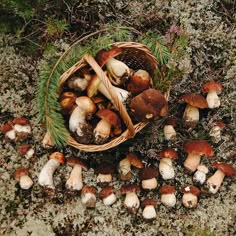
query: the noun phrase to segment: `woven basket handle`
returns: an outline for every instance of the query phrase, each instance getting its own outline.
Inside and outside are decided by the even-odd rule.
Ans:
[[[126,136],[128,137],[132,137],[135,135],[135,131],[134,126],[126,110],[126,109],[118,97],[116,93],[113,88],[113,86],[110,82],[108,78],[104,72],[92,56],[88,54],[84,54],[83,58],[91,67],[96,73],[99,77],[106,88],[109,92],[113,101],[114,101],[114,105],[120,113],[121,116],[123,120],[126,125],[129,132],[127,133],[126,131]]]

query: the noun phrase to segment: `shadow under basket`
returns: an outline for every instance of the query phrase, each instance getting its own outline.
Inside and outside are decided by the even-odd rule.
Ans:
[[[109,92],[112,99],[114,101],[113,104],[119,113],[127,129],[117,137],[113,138],[108,142],[100,145],[92,144],[83,144],[79,143],[70,135],[68,139],[68,144],[80,150],[88,152],[95,152],[107,150],[116,146],[131,138],[148,124],[148,122],[140,122],[134,125],[125,107],[122,103],[118,98],[109,80],[106,75],[102,69],[91,55],[87,54],[83,56],[83,58],[61,75],[59,87],[58,91],[60,92],[66,82],[74,73],[78,71],[82,68],[86,66],[90,66],[99,77],[100,77],[101,81]],[[134,70],[142,69],[148,71],[152,79],[157,68],[157,61],[148,48],[144,45],[139,43],[133,42],[118,42],[111,45],[117,47],[122,48],[122,53],[115,58],[125,63],[130,68]]]

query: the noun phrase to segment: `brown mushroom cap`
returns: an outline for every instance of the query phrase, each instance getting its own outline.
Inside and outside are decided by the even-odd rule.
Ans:
[[[150,167],[147,167],[143,168],[140,174],[140,179],[142,180],[146,180],[154,178],[158,176],[159,174],[158,170],[154,168]]]
[[[121,126],[121,122],[117,114],[114,112],[108,109],[102,109],[100,110],[95,114],[98,116],[98,117],[105,120],[113,126],[116,127],[120,128]]]
[[[215,162],[212,164],[212,168],[213,167],[221,171],[227,176],[231,177],[235,175],[235,169],[229,164],[222,162]]]
[[[77,98],[75,102],[76,102],[76,104],[80,107],[84,107],[88,114],[89,113],[94,113],[96,110],[96,106],[92,100],[92,99],[86,96],[81,96]]]
[[[21,169],[17,169],[15,173],[15,180],[18,181],[19,181],[21,176],[28,175],[29,174],[29,170],[25,168],[19,168]]]
[[[159,193],[162,194],[172,194],[176,193],[176,190],[174,186],[168,185],[164,185],[160,188]]]
[[[171,117],[170,117],[166,119],[164,123],[164,125],[173,125],[171,126],[175,127],[177,122],[175,118]]]
[[[96,194],[97,190],[95,187],[86,185],[82,188],[81,193],[83,195],[87,193],[89,193]]]
[[[20,156],[24,156],[29,150],[31,146],[29,145],[31,144],[24,144],[19,148],[18,153]]]
[[[221,129],[224,129],[225,128],[225,124],[223,123],[224,122],[218,121],[214,124],[217,126]]]
[[[123,186],[122,186],[120,190],[120,192],[121,194],[125,194],[129,192],[139,192],[140,191],[140,187],[135,184],[128,184]]]
[[[131,165],[137,168],[143,168],[143,166],[144,166],[142,162],[135,153],[131,152],[129,153],[128,153],[126,157],[129,161]]]
[[[223,89],[221,84],[217,82],[213,81],[208,81],[210,82],[206,82],[202,87],[202,91],[203,93],[207,93],[211,91],[216,91],[217,94],[220,94],[222,92],[222,88]]]
[[[181,192],[184,193],[192,193],[194,195],[198,196],[199,195],[201,191],[196,187],[192,185],[187,185],[189,184],[186,185],[181,188]]]
[[[107,197],[113,193],[114,192],[112,186],[107,186],[103,188],[99,193],[99,197],[102,199],[106,198]]]
[[[16,124],[24,126],[25,125],[29,125],[30,124],[29,120],[23,117],[16,117],[18,118],[14,118],[12,122],[14,123],[12,124]]]
[[[98,174],[106,174],[104,175],[108,174],[112,174],[114,173],[114,169],[113,165],[112,165],[108,163],[101,163],[101,164],[97,166],[94,170],[95,173]]]
[[[157,205],[157,201],[153,199],[146,199],[142,201],[141,204],[142,207],[149,206],[147,205],[156,206]]]
[[[130,106],[131,110],[131,114],[134,120],[141,122],[144,121],[155,120],[161,117],[163,117],[167,115],[168,109],[168,104],[163,94],[159,91],[155,89],[147,89],[141,93],[133,98],[131,101]]]
[[[65,159],[64,155],[60,152],[56,152],[52,153],[49,157],[50,159],[54,159],[58,161],[59,163],[64,164],[65,164]]]
[[[214,155],[214,152],[211,146],[207,141],[203,140],[194,140],[192,141],[186,142],[184,145],[184,149],[187,153],[191,154],[195,154],[204,155],[207,157],[210,157]]]
[[[67,160],[67,164],[71,166],[78,165],[82,167],[83,169],[87,171],[88,170],[88,166],[85,162],[85,161],[78,159],[80,158],[74,157],[69,157]]]
[[[69,91],[65,92],[60,95],[60,100],[63,100],[65,98],[72,98],[76,99],[77,98],[77,94],[73,92]]]
[[[178,157],[178,155],[176,151],[172,148],[168,148],[160,152],[160,157],[163,158],[177,159]]]
[[[4,134],[11,130],[13,130],[13,123],[11,122],[9,122],[5,124],[1,127],[2,134],[3,132]]]
[[[192,106],[203,109],[206,108],[208,108],[208,104],[205,98],[201,95],[193,93],[188,93],[183,95],[179,98],[178,102],[181,103],[185,103],[183,102],[190,104]]]

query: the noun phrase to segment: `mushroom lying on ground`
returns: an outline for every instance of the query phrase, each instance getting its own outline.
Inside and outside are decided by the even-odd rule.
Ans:
[[[72,190],[81,190],[83,186],[82,175],[82,170],[88,171],[88,167],[86,163],[78,158],[74,157],[69,157],[67,160],[67,164],[73,167],[73,168],[67,181],[66,182],[66,188]]]
[[[176,160],[178,157],[177,153],[174,149],[170,148],[168,148],[160,152],[160,158],[161,156],[159,167],[159,171],[161,175],[164,180],[172,179],[176,176],[175,175],[174,169],[172,163],[172,159]]]
[[[176,204],[176,191],[175,187],[174,187],[170,185],[164,185],[160,188],[159,192],[161,195],[161,200],[162,204],[166,206],[167,207],[174,207]]]
[[[65,163],[65,158],[63,154],[59,152],[55,152],[51,154],[47,163],[45,164],[40,173],[38,179],[39,184],[44,187],[53,189],[55,188],[53,180],[53,175],[56,170],[60,165]]]
[[[165,139],[169,141],[170,140],[175,140],[176,138],[176,132],[174,128],[176,125],[176,119],[174,118],[167,118],[164,123],[163,131]]]
[[[189,173],[191,174],[196,171],[197,168],[200,163],[201,160],[201,156],[210,157],[214,156],[214,152],[211,146],[207,141],[203,140],[192,140],[194,141],[189,141],[184,144],[184,150],[189,154],[184,162],[184,166]]]
[[[209,193],[216,194],[218,191],[223,181],[225,176],[232,177],[235,175],[235,169],[229,164],[222,162],[214,162],[212,165],[213,167],[217,169],[217,170],[207,181],[205,186],[204,187],[204,191],[208,192]]]
[[[222,86],[221,84],[214,81],[210,81],[203,84],[202,88],[202,92],[205,93],[207,93],[206,101],[207,101],[209,108],[216,108],[220,106],[220,98],[218,96],[222,91]]]
[[[98,165],[94,170],[95,173],[98,174],[97,177],[97,183],[103,186],[103,185],[107,185],[108,183],[112,182],[112,175],[114,172],[114,168],[111,164],[107,163],[102,163]]]
[[[21,117],[17,117],[19,118],[14,118],[12,122],[13,122],[14,126],[14,128],[16,135],[16,139],[19,140],[23,140],[27,138],[31,135],[32,131],[31,130],[31,126],[29,120],[26,120],[28,119]]]
[[[224,128],[225,128],[225,124],[223,122],[219,121],[218,122],[217,121],[211,129],[209,133],[210,136],[214,138],[213,139],[214,143],[218,143],[221,139],[221,133]]]
[[[18,153],[21,157],[22,156],[26,157],[26,159],[31,159],[29,158],[33,157],[34,153],[35,153],[34,149],[29,145],[31,144],[24,144],[21,146],[20,147],[18,151]]]
[[[197,206],[198,200],[198,195],[200,195],[200,190],[196,187],[192,185],[185,185],[185,186],[181,188],[181,192],[183,193],[182,201],[183,205],[187,208],[195,208]]]
[[[160,91],[153,89],[148,89],[133,98],[132,99],[130,104],[131,114],[131,115],[135,121],[141,122],[145,121],[156,120],[167,115],[168,109],[168,105],[166,100],[164,96]]]
[[[117,198],[112,187],[110,186],[106,186],[106,187],[102,189],[99,193],[99,197],[102,199],[104,204],[108,206],[109,206],[115,203],[117,199]]]
[[[193,128],[198,124],[199,120],[199,108],[201,109],[208,108],[208,105],[206,99],[202,96],[198,94],[192,93],[188,93],[183,95],[179,98],[179,103],[187,103],[183,116],[183,120],[186,126]]]
[[[197,171],[194,173],[193,178],[193,183],[196,185],[203,185],[205,183],[206,179],[206,175],[208,172],[209,171],[206,165],[201,164],[197,166]]]
[[[140,192],[140,188],[137,185],[133,184],[130,184],[122,186],[120,190],[121,194],[126,194],[124,202],[124,206],[131,212],[136,212],[140,205],[140,202],[138,197],[136,193],[139,192]]]
[[[15,173],[15,180],[18,181],[21,188],[26,190],[32,187],[33,183],[32,179],[29,176],[29,170],[25,168],[19,168],[21,169],[17,169]]]
[[[96,204],[96,197],[97,189],[95,187],[86,185],[86,186],[83,187],[81,193],[81,200],[84,205],[88,208],[94,208]]]
[[[13,125],[15,125],[11,122],[9,122],[5,124],[1,127],[1,132],[5,134],[5,139],[8,141],[15,141],[16,137],[16,135]]]
[[[159,175],[157,174],[159,174],[157,169],[150,167],[144,167],[141,171],[140,177],[143,190],[144,189],[151,190],[156,188],[158,184],[156,177]]]
[[[51,149],[54,145],[55,147],[55,144],[50,135],[47,131],[42,141],[42,144],[43,148],[47,149]]]
[[[144,208],[142,212],[143,218],[147,220],[151,220],[156,218],[157,214],[155,208],[157,204],[157,201],[153,199],[146,199],[141,202],[141,206]]]

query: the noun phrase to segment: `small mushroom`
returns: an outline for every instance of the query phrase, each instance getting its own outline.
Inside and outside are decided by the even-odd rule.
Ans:
[[[209,108],[213,109],[214,108],[218,108],[220,105],[220,98],[218,96],[222,91],[222,85],[220,83],[213,81],[208,81],[210,82],[206,82],[202,87],[202,91],[203,93],[207,93],[206,101],[207,101]]]
[[[29,177],[29,173],[28,169],[24,168],[19,168],[21,169],[17,169],[15,173],[15,180],[20,183],[19,184],[21,188],[27,190],[32,187],[33,183],[32,179]]]
[[[161,195],[161,201],[164,206],[165,204],[165,206],[170,208],[175,206],[176,204],[176,191],[175,187],[174,187],[170,185],[164,185],[160,188],[159,192]]]
[[[34,153],[35,153],[34,149],[29,145],[31,144],[24,144],[19,148],[18,153],[21,157],[22,156],[26,157],[26,159],[31,159],[29,158],[33,157]]]
[[[160,91],[153,89],[146,89],[146,90],[136,96],[131,100],[130,107],[131,111],[131,115],[135,121],[141,122],[145,121],[156,120],[167,115],[168,109],[168,104],[164,96]]]
[[[54,148],[52,147],[56,145],[55,144],[50,135],[47,131],[42,141],[42,144],[43,148],[48,149]]]
[[[153,199],[146,199],[141,202],[141,206],[144,208],[142,212],[143,218],[147,220],[151,220],[156,218],[157,214],[155,208],[157,204],[157,201]]]
[[[99,193],[99,197],[102,199],[104,204],[108,206],[109,206],[115,203],[117,199],[117,198],[112,187],[110,186],[106,186],[106,187],[102,189]]]
[[[60,165],[65,163],[65,158],[63,154],[59,152],[55,152],[51,154],[47,163],[45,164],[40,173],[38,179],[39,184],[42,186],[53,189],[55,188],[53,180],[53,175],[56,170]]]
[[[121,194],[126,194],[124,202],[124,206],[131,212],[136,212],[140,205],[140,202],[138,197],[136,193],[140,191],[140,189],[137,185],[133,184],[130,184],[122,186],[120,190]]]
[[[204,190],[205,190],[210,193],[215,194],[217,193],[223,181],[225,176],[232,177],[235,175],[235,169],[229,164],[222,162],[214,162],[212,165],[213,167],[217,169],[217,170],[207,181],[205,187],[204,185]]]
[[[203,185],[205,183],[206,179],[206,175],[209,171],[206,165],[201,164],[197,166],[197,171],[194,173],[193,178],[193,183],[196,185]]]
[[[114,172],[114,168],[111,164],[107,163],[102,163],[98,165],[94,170],[94,171],[97,175],[97,183],[101,185],[106,185],[111,182],[112,182],[112,175]]]
[[[73,168],[67,181],[66,182],[66,188],[72,190],[81,190],[83,186],[82,174],[82,170],[88,171],[88,167],[86,163],[78,158],[74,157],[71,157],[67,159],[67,164],[73,167]]]
[[[192,93],[187,93],[180,97],[179,100],[180,103],[187,103],[183,116],[183,120],[186,126],[193,128],[199,123],[199,109],[209,108],[208,107],[208,105],[206,99],[202,96],[198,94]]]
[[[172,159],[176,160],[178,157],[177,153],[174,149],[170,148],[168,148],[160,152],[160,156],[161,158],[159,166],[159,171],[161,175],[164,180],[172,179],[176,176],[175,175],[174,169],[172,163]]]
[[[218,143],[221,139],[221,133],[224,128],[225,128],[225,124],[223,122],[219,121],[217,121],[211,129],[209,133],[210,136],[214,138],[213,139],[214,143]]]
[[[156,177],[159,175],[157,174],[159,174],[157,169],[150,167],[144,167],[141,171],[140,177],[143,190],[144,189],[146,189],[151,190],[156,188],[158,184]]]
[[[67,97],[63,98],[60,102],[61,109],[61,113],[64,115],[70,115],[73,111],[76,106],[75,102],[76,100],[76,98],[72,97]]]
[[[5,136],[6,140],[11,141],[15,141],[16,137],[16,135],[13,125],[15,125],[11,122],[9,122],[5,124],[1,127],[1,132],[5,134]]]
[[[200,190],[196,187],[192,185],[184,185],[186,186],[182,187],[181,191],[183,194],[182,201],[183,205],[187,208],[195,208],[197,206],[198,200],[198,195],[200,195]]]
[[[174,128],[176,125],[176,119],[174,118],[167,118],[164,123],[164,126],[163,131],[165,139],[169,141],[170,140],[175,140],[176,138],[176,132]]]
[[[23,140],[29,137],[31,134],[32,133],[30,124],[29,120],[26,120],[28,119],[21,117],[17,117],[19,118],[14,118],[12,122],[13,122],[14,126],[14,128],[16,135],[16,139]]]
[[[96,204],[96,197],[97,189],[95,187],[86,185],[86,186],[83,187],[81,193],[81,200],[84,205],[88,208],[94,208]]]
[[[184,150],[189,154],[184,162],[184,166],[190,174],[191,174],[196,171],[197,168],[200,163],[201,160],[201,156],[210,157],[214,156],[214,152],[211,146],[207,141],[203,140],[192,140],[194,141],[189,141],[184,144]]]

